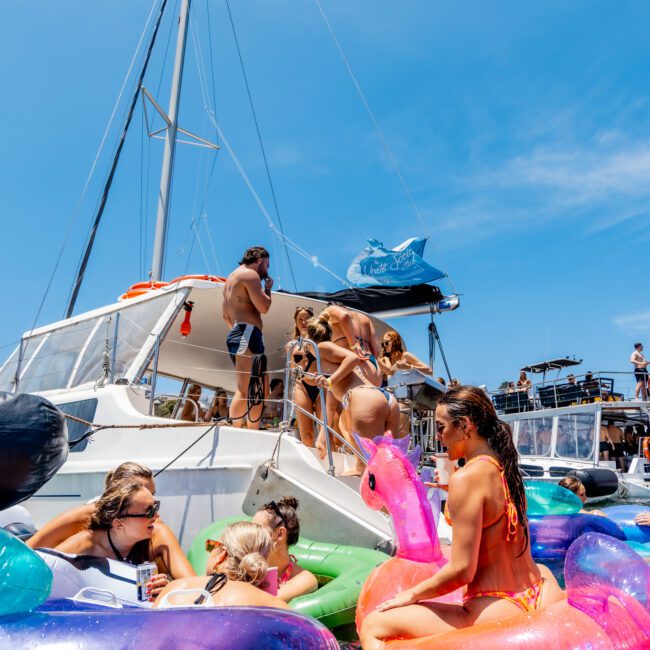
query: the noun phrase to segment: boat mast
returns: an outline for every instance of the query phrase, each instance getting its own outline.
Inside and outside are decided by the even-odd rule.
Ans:
[[[164,261],[169,205],[178,126],[178,111],[185,53],[190,4],[190,0],[182,0],[179,18],[179,27],[170,99],[160,186],[151,275],[152,281],[158,281],[162,279]]]

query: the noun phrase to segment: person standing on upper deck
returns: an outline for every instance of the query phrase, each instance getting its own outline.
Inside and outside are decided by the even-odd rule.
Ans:
[[[236,369],[237,388],[230,406],[230,417],[236,426],[243,426],[246,419],[248,428],[255,429],[259,428],[263,403],[249,408],[248,401],[248,392],[254,355],[264,355],[263,328],[261,314],[266,314],[270,310],[273,280],[268,273],[270,263],[269,252],[264,248],[259,246],[247,249],[239,265],[227,278],[223,294],[223,318],[230,329],[226,341],[230,355]],[[259,381],[264,381],[262,376]]]
[[[648,371],[647,367],[650,363],[643,354],[643,344],[639,342],[634,345],[635,349],[630,358],[630,363],[632,363],[634,367],[634,373],[636,381],[635,399],[638,399],[640,395],[643,401],[647,400],[647,389]]]

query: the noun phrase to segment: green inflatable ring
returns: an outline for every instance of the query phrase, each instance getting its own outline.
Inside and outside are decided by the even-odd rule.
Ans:
[[[365,548],[316,542],[301,537],[298,543],[290,548],[291,553],[295,555],[301,567],[312,572],[318,578],[319,586],[318,591],[292,599],[290,606],[296,610],[313,617],[331,629],[354,622],[356,605],[362,586],[372,570],[390,557],[382,552]],[[216,521],[199,533],[192,543],[188,555],[189,560],[198,575],[204,574],[208,555],[205,549],[205,539],[218,539],[224,529],[228,524],[250,518],[243,516]]]

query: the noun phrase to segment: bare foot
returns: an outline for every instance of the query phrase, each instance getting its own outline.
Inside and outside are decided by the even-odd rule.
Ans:
[[[352,468],[354,469],[347,470],[342,472],[339,476],[344,477],[352,476],[361,477],[363,474],[363,469],[359,470],[358,468]]]

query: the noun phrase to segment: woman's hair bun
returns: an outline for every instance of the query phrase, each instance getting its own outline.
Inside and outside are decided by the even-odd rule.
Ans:
[[[318,318],[321,322],[325,322],[330,323],[331,318],[329,313],[325,311],[323,311],[318,317]]]
[[[245,555],[240,561],[239,566],[240,580],[257,586],[263,582],[266,576],[268,568],[267,560],[258,552],[253,552]]]
[[[278,502],[278,506],[284,505],[295,510],[299,508],[299,502],[295,497],[291,496],[285,496]]]

